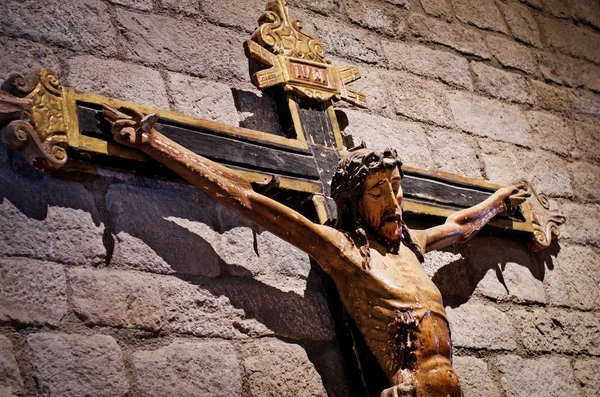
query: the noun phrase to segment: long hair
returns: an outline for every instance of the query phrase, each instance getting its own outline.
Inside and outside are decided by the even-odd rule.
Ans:
[[[363,266],[368,267],[370,259],[369,246],[369,240],[365,231],[365,226],[359,214],[359,201],[362,196],[364,183],[368,174],[381,170],[398,168],[403,178],[402,163],[395,149],[387,148],[382,150],[362,149],[349,152],[339,163],[333,178],[331,187],[332,197],[336,203],[338,215],[335,228],[355,234],[360,240],[359,250],[363,256]],[[401,221],[402,236],[400,241],[395,244],[387,243],[392,253],[398,253],[401,241],[413,252],[422,263],[424,259],[422,252],[412,238],[404,220]]]

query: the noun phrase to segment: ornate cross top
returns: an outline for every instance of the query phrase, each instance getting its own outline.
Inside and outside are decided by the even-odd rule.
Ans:
[[[259,19],[259,27],[254,33],[251,40],[246,41],[244,45],[246,56],[256,60],[270,68],[255,73],[253,78],[257,88],[262,89],[276,85],[283,84],[286,90],[308,99],[324,102],[334,99],[341,99],[363,108],[367,108],[366,97],[359,92],[345,86],[361,77],[357,67],[347,66],[339,68],[333,67],[330,61],[325,59],[325,52],[318,38],[302,30],[302,23],[297,20],[291,20],[285,0],[276,0],[268,3],[265,12]]]

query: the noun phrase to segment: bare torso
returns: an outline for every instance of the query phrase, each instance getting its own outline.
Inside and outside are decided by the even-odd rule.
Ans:
[[[450,334],[440,292],[433,282],[429,279],[416,255],[403,244],[397,254],[391,254],[384,246],[372,241],[370,250],[371,258],[369,268],[363,268],[356,247],[349,256],[335,258],[326,268],[335,282],[346,310],[350,313],[372,351],[392,384],[414,384],[418,396],[424,395],[419,391],[427,391],[427,396],[461,396],[459,383],[451,364],[451,345]]]

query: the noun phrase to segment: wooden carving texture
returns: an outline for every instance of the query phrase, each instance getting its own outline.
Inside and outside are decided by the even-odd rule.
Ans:
[[[566,218],[559,209],[550,209],[550,203],[548,198],[544,195],[536,193],[530,186],[532,194],[531,198],[527,202],[531,209],[533,233],[529,246],[533,251],[540,251],[550,246],[553,237],[559,237],[559,226],[565,223]]]
[[[57,75],[46,69],[42,69],[27,77],[17,74],[11,75],[4,83],[0,92],[0,126],[4,126],[0,131],[0,139],[9,149],[21,151],[25,159],[34,167],[40,170],[48,172],[55,171],[64,165],[67,160],[67,154],[65,149],[67,145],[66,125],[64,115],[64,105],[62,95],[62,89]]]

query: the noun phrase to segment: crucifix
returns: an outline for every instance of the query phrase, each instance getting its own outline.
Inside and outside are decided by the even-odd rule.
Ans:
[[[251,39],[244,43],[245,55],[262,65],[253,77],[258,89],[273,89],[284,133],[278,135],[226,125],[91,94],[81,93],[61,86],[57,75],[44,69],[27,78],[14,74],[3,84],[0,99],[0,137],[7,147],[20,151],[33,167],[49,172],[92,164],[115,166],[170,177],[178,175],[225,205],[308,253],[334,281],[343,304],[390,383],[380,394],[384,396],[461,396],[460,384],[452,367],[450,335],[440,292],[421,268],[424,253],[466,240],[487,225],[529,240],[532,250],[547,248],[565,219],[526,183],[506,187],[442,172],[422,170],[402,164],[396,149],[345,148],[332,103],[341,99],[363,108],[367,105],[365,96],[346,86],[360,77],[357,67],[332,67],[318,39],[302,30],[300,22],[291,20],[284,0],[269,2]],[[424,230],[410,230],[405,223],[406,216],[441,219],[440,225]]]

